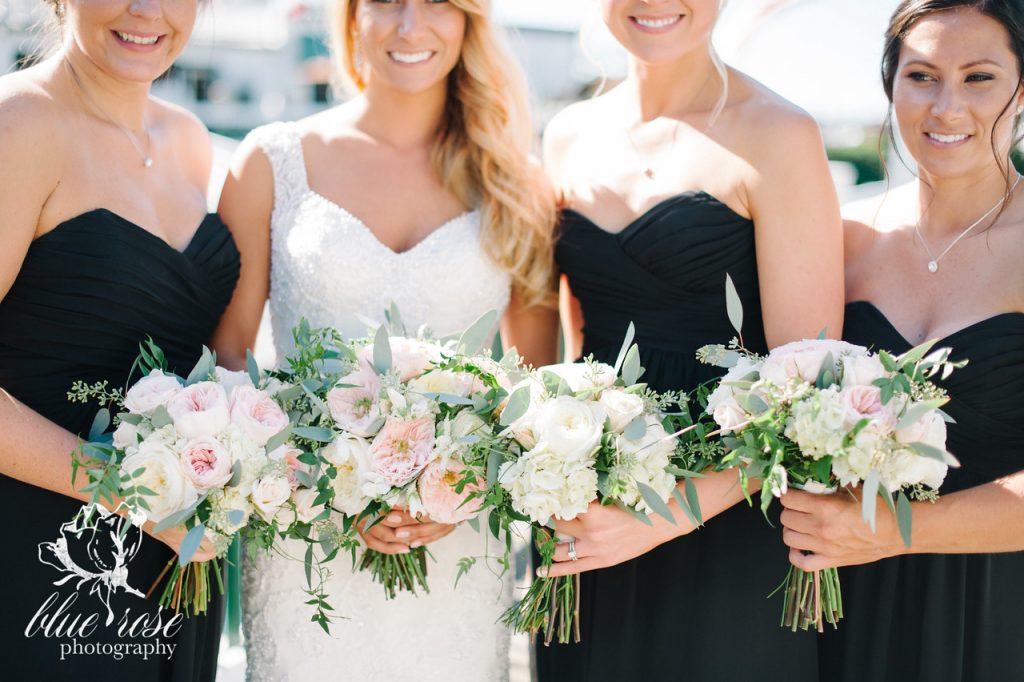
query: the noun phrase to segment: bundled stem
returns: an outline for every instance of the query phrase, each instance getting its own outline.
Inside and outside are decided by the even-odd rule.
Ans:
[[[178,557],[174,557],[168,563],[147,592],[146,597],[150,598],[169,571],[170,576],[161,594],[159,601],[161,608],[172,609],[177,613],[184,611],[188,617],[206,613],[211,596],[210,572],[214,574],[219,594],[223,595],[225,591],[218,559],[200,563],[190,562],[181,568]]]
[[[366,550],[359,562],[358,569],[370,572],[374,581],[383,585],[388,599],[394,599],[400,591],[405,591],[416,594],[418,588],[429,594],[429,587],[427,583],[427,552],[425,547],[411,548],[410,553],[393,555],[383,553],[370,549]]]
[[[794,632],[798,629],[807,630],[812,626],[819,632],[824,632],[824,623],[828,623],[837,628],[838,622],[843,616],[841,588],[837,569],[833,568],[810,572],[791,566],[784,583],[784,600],[782,626],[789,628]]]

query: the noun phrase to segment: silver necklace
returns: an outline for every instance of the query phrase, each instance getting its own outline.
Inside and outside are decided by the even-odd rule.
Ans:
[[[987,218],[998,208],[1004,204],[1006,200],[1013,192],[1019,183],[1022,176],[1018,173],[1015,181],[1006,195],[1002,198],[978,219],[966,228],[935,258],[932,253],[925,240],[920,228],[921,221],[919,219],[915,225],[915,232],[928,256],[929,260],[927,266],[928,271],[935,274],[939,269],[939,261],[951,251],[956,244]]]
[[[101,118],[120,130],[130,142],[142,160],[143,167],[149,170],[153,165],[153,160],[150,153],[144,151],[136,139],[135,135],[127,128],[118,123],[104,111],[85,89],[76,71],[69,61],[65,58],[64,62],[78,91],[93,109],[100,114]],[[147,146],[151,151],[152,143],[150,134],[143,124],[143,131],[146,135]]]
[[[654,180],[656,176],[655,171],[651,164],[644,164],[645,159],[639,148],[636,144],[630,131],[627,127],[625,131],[627,138],[632,146],[638,160],[644,168],[642,172],[645,177],[650,180]],[[672,140],[668,150],[669,155],[674,150],[679,128],[682,122],[677,120],[673,130]]]

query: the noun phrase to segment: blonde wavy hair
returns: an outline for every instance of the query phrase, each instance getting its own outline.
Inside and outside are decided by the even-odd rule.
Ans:
[[[436,174],[463,203],[480,211],[482,220],[481,243],[491,259],[510,274],[519,301],[526,306],[554,306],[554,271],[553,254],[556,205],[553,191],[540,166],[531,159],[530,150],[533,137],[528,106],[526,81],[515,59],[496,34],[489,18],[489,0],[451,0],[451,4],[465,13],[467,21],[461,56],[448,78],[447,104],[431,157]],[[362,92],[367,84],[358,64],[354,21],[360,0],[337,0],[331,23],[333,45],[345,85],[353,92]]]

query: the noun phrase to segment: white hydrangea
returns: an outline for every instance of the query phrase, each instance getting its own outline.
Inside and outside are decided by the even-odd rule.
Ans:
[[[839,452],[846,433],[843,428],[846,411],[840,397],[839,387],[834,385],[826,389],[814,392],[794,404],[786,425],[785,436],[796,443],[804,453],[816,459]]]
[[[657,417],[650,415],[645,416],[646,432],[639,440],[632,441],[621,435],[617,437],[615,444],[621,458],[621,464],[611,473],[613,477],[626,483],[625,489],[617,498],[624,503],[646,513],[653,511],[643,499],[639,491],[639,483],[643,483],[653,489],[663,502],[668,500],[676,486],[676,478],[666,471],[677,442],[677,438],[670,438]]]
[[[499,480],[512,497],[512,505],[515,510],[530,517],[533,522],[544,524],[552,517],[564,520],[571,519],[586,511],[590,503],[597,498],[597,472],[593,469],[594,458],[567,458],[557,455],[542,443],[513,462],[506,463],[499,473]]]

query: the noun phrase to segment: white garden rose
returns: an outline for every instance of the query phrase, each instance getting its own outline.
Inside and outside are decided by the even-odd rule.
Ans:
[[[410,392],[422,394],[435,393],[454,395],[462,397],[468,396],[472,392],[474,381],[474,375],[465,373],[459,373],[447,370],[433,370],[417,377],[408,382],[408,388]]]
[[[147,376],[142,378],[131,387],[125,395],[124,406],[129,412],[140,414],[150,414],[159,407],[165,405],[181,390],[182,386],[178,378],[173,375],[169,375],[158,369],[154,369]]]
[[[853,386],[871,386],[875,380],[889,376],[878,357],[873,355],[852,355],[843,357],[842,378],[841,383],[844,389]]]
[[[621,432],[626,426],[643,413],[645,405],[643,399],[638,395],[614,389],[607,389],[601,393],[598,402],[603,408],[608,417],[612,431]]]
[[[250,495],[251,500],[260,514],[268,523],[272,522],[279,509],[290,497],[292,490],[287,478],[280,476],[265,476],[254,481]]]
[[[372,498],[362,493],[361,485],[368,468],[367,457],[369,442],[361,438],[347,434],[341,434],[331,443],[323,448],[321,452],[322,456],[336,468],[336,475],[332,482],[335,493],[334,506],[349,515],[356,515],[363,511]]]
[[[215,382],[206,381],[193,384],[178,391],[167,404],[167,409],[174,422],[174,426],[183,437],[190,439],[206,436],[214,437],[230,423],[228,398],[224,388]]]
[[[126,456],[121,465],[121,474],[130,475],[140,469],[144,470],[136,477],[132,478],[133,485],[145,487],[155,492],[156,496],[144,496],[150,508],[146,515],[149,520],[158,523],[169,515],[187,508],[198,499],[198,493],[186,476],[180,465],[176,453],[159,438],[144,440],[139,446],[137,451]]]
[[[463,410],[457,414],[455,418],[451,421],[451,438],[458,439],[471,435],[482,436],[486,436],[492,433],[490,426],[481,418],[468,410]]]
[[[706,410],[712,417],[723,433],[731,433],[741,429],[748,422],[749,416],[736,399],[736,395],[742,393],[750,393],[750,390],[736,386],[737,382],[756,379],[758,363],[745,356],[740,356],[735,364],[722,378],[719,383],[709,396]]]
[[[284,430],[289,424],[289,419],[280,406],[266,393],[249,385],[236,388],[232,394],[229,403],[230,420],[249,435],[258,445],[263,446],[274,436]]]
[[[569,396],[559,396],[540,407],[537,413],[534,429],[539,441],[544,443],[547,449],[567,460],[581,460],[591,457],[597,449],[601,441],[606,415],[603,409],[598,403],[580,400]]]
[[[937,411],[930,411],[910,424],[895,431],[895,439],[905,444],[919,442],[945,451],[947,434],[946,422]],[[907,406],[907,410],[913,407],[913,403]]]
[[[113,443],[114,447],[124,451],[130,448],[134,448],[138,447],[140,431],[139,426],[130,423],[122,420],[113,433]]]

